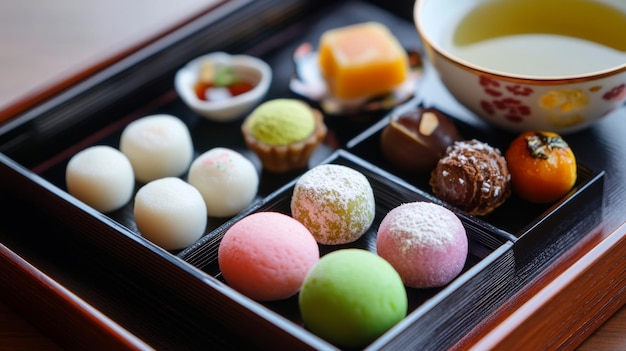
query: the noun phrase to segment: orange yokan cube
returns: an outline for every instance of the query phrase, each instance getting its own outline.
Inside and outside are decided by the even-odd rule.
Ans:
[[[321,73],[326,81],[332,95],[341,99],[353,99],[372,96],[387,93],[406,80],[409,72],[408,55],[396,38],[385,25],[375,22],[366,22],[326,31],[320,39],[319,52],[319,61]]]

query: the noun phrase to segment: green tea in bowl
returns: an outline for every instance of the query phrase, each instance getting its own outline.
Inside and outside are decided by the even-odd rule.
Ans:
[[[443,48],[459,58],[480,66],[521,75],[540,76],[564,76],[582,74],[609,69],[626,62],[626,41],[623,36],[626,31],[626,13],[606,3],[598,1],[575,0],[497,0],[484,2],[473,9],[461,20],[447,40],[443,41]]]

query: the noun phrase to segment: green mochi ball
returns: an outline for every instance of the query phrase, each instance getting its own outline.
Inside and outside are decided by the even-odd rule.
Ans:
[[[306,328],[327,341],[341,347],[363,347],[372,342],[405,317],[407,313],[408,304],[406,290],[399,275],[387,261],[374,253],[360,249],[341,249],[323,256],[307,275],[300,292],[299,299],[300,310]]]

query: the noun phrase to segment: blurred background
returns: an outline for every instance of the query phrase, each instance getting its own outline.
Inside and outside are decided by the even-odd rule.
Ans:
[[[116,53],[129,49],[174,26],[201,10],[221,1],[217,0],[118,0],[98,1],[64,0],[49,1],[45,0],[1,0],[0,5],[0,110],[23,96],[45,88],[87,67],[98,63]]]

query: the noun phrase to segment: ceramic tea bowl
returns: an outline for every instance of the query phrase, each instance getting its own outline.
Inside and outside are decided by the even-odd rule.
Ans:
[[[626,0],[529,0],[525,1],[503,0],[416,0],[414,8],[414,19],[418,33],[425,47],[427,56],[445,86],[456,99],[479,117],[502,129],[513,132],[532,130],[546,130],[565,134],[585,129],[622,105],[626,99],[626,48],[612,44],[611,40],[626,32]],[[509,6],[510,3],[527,3],[530,8],[485,9],[490,6]],[[559,28],[565,28],[574,21],[579,24],[561,33]],[[515,24],[506,28],[497,28],[504,23]],[[507,42],[507,35],[519,35]],[[530,40],[518,42],[525,34]],[[532,25],[523,25],[529,21]]]

